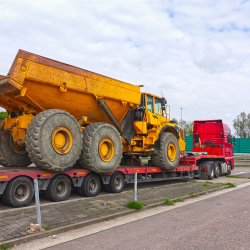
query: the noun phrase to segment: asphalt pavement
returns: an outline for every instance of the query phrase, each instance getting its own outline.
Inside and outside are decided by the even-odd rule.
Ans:
[[[61,244],[46,249],[60,250],[69,249],[168,249],[200,249],[204,250],[211,249],[250,249],[250,200],[249,196],[250,190],[250,185],[243,188],[194,203],[136,221],[106,230]]]

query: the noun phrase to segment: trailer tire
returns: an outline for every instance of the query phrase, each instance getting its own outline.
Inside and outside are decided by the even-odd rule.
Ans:
[[[51,179],[49,184],[46,190],[44,190],[44,195],[46,199],[57,202],[59,201],[63,201],[67,200],[70,195],[71,191],[71,183],[68,177],[64,175],[57,175]]]
[[[111,177],[108,186],[111,193],[119,193],[123,191],[125,184],[124,176],[123,173],[119,172],[115,172]]]
[[[32,162],[27,153],[25,147],[21,148],[16,148],[13,143],[12,136],[10,139],[10,131],[5,129],[0,137],[0,165],[5,167],[9,167],[9,162],[11,166],[19,166],[24,167],[29,166]]]
[[[165,132],[161,135],[160,140],[160,149],[158,153],[152,155],[152,162],[154,166],[159,167],[163,169],[172,170],[176,168],[178,166],[180,157],[180,151],[178,141],[175,136],[171,133],[167,132]]]
[[[79,125],[74,117],[65,111],[57,109],[49,109],[51,110],[46,110],[36,115],[28,126],[26,133],[26,149],[30,158],[36,166],[49,171],[64,171],[72,168],[77,161],[79,159],[82,147],[82,134]]]
[[[118,132],[115,127],[107,123],[100,122],[94,123],[86,127],[83,131],[83,147],[79,162],[82,168],[98,173],[108,173],[112,172],[117,169],[120,163],[122,156],[122,145],[121,138]]]
[[[218,164],[216,164],[214,168],[214,178],[219,178],[220,176],[220,168]]]
[[[34,189],[32,181],[29,178],[22,176],[13,179],[9,182],[2,196],[2,199],[4,203],[10,206],[15,207],[21,207],[28,206],[32,200],[34,196]]]
[[[208,179],[211,180],[213,180],[215,176],[214,171],[215,171],[214,164],[215,163],[211,163],[210,166],[210,174],[208,175]]]
[[[101,181],[99,176],[95,173],[90,173],[85,177],[81,186],[82,187],[77,187],[77,191],[79,195],[89,197],[93,197],[98,195],[101,189]]]
[[[231,175],[232,167],[231,168],[231,164],[232,163],[228,162],[228,171],[226,175]]]

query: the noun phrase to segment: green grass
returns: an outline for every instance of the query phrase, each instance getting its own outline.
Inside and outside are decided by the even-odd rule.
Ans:
[[[233,175],[226,175],[226,177],[231,178],[243,178],[245,177],[241,177]]]
[[[189,194],[184,193],[180,194],[183,196],[187,196]]]
[[[234,160],[250,160],[249,158],[234,158]]]
[[[235,184],[229,183],[224,184],[227,185],[232,188],[237,186],[233,185]]]
[[[168,206],[170,206],[174,205],[174,202],[167,198],[164,200],[164,204]]]
[[[139,210],[143,208],[144,206],[148,206],[144,203],[135,201],[128,201],[126,205],[124,206],[130,209],[134,209]]]
[[[250,167],[250,165],[234,165],[234,167]]]
[[[189,181],[189,183],[196,183],[198,182],[194,180],[190,180],[192,181]]]
[[[188,195],[193,195],[193,193],[188,193]]]
[[[10,249],[10,248],[14,247],[14,245],[2,244],[0,246],[0,250]]]
[[[44,225],[41,227],[47,231],[51,230],[50,229],[49,226],[48,226],[44,224]]]
[[[79,210],[81,211],[85,209],[83,209],[83,208]]]
[[[178,197],[176,201],[179,202],[184,202],[184,199],[179,197]]]
[[[123,208],[122,207],[118,207],[117,210],[122,210]]]
[[[197,195],[194,196],[199,197],[198,193]]]

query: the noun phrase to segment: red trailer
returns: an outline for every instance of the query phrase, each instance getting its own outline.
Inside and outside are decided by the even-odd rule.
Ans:
[[[231,174],[231,170],[234,169],[233,152],[232,139],[231,132],[228,126],[222,123],[222,119],[209,121],[195,121],[193,131],[193,151],[182,154],[177,168],[173,170],[165,170],[153,166],[150,159],[145,165],[138,159],[134,156],[129,156],[130,160],[126,162],[130,165],[122,165],[112,173],[106,174],[99,174],[86,170],[77,167],[60,173],[47,171],[34,167],[18,167],[0,168],[0,194],[4,203],[14,207],[20,207],[29,205],[34,195],[33,179],[38,179],[39,190],[43,191],[46,198],[53,201],[60,201],[67,200],[71,192],[71,188],[76,188],[79,195],[90,197],[98,195],[102,186],[107,192],[118,193],[122,191],[126,183],[134,183],[135,172],[137,172],[137,182],[147,182],[164,180],[174,178],[189,179],[193,178],[212,179],[224,174]]]

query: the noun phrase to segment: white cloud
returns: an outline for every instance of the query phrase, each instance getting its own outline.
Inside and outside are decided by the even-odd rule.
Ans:
[[[146,86],[141,90],[159,95],[163,93],[171,107],[171,116],[180,119],[180,110],[182,106],[184,120],[205,119],[222,119],[232,127],[232,119],[242,111],[249,105],[248,97],[250,73],[250,24],[250,2],[235,0],[207,1],[182,0],[167,1],[92,1],[50,1],[48,5],[41,1],[0,1],[0,74],[6,75],[19,48],[70,64],[137,85],[142,84]],[[231,117],[224,115],[231,113]]]

